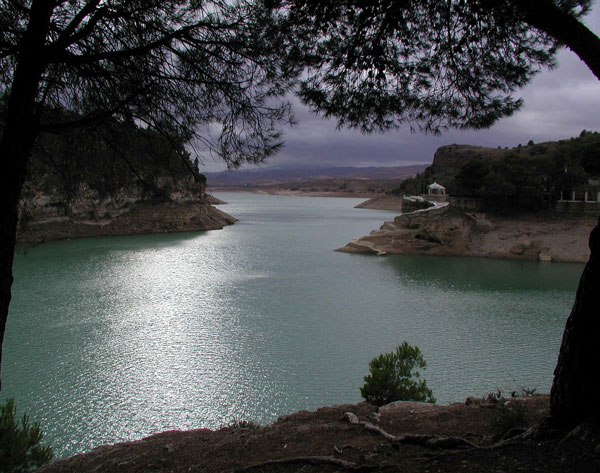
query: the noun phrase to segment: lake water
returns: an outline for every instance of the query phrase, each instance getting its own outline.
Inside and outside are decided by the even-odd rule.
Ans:
[[[571,307],[582,265],[442,257],[349,255],[332,251],[393,217],[390,212],[352,208],[362,199],[289,197],[247,194],[218,194],[230,204],[220,207],[240,220],[221,231],[73,240],[44,244],[16,256],[14,294],[6,336],[3,369],[3,397],[16,397],[17,405],[41,423],[58,456],[70,455],[106,443],[138,438],[167,429],[215,428],[239,419],[271,424],[280,415],[330,404],[360,401],[359,389],[371,359],[405,341],[420,347],[429,364],[424,374],[439,403],[448,403],[501,388],[508,391],[525,387],[548,393],[565,320]]]

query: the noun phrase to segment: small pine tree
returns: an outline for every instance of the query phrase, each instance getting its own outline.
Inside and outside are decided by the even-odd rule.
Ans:
[[[34,470],[49,462],[53,455],[51,447],[41,445],[43,434],[37,421],[30,424],[28,416],[24,414],[19,423],[16,419],[16,409],[13,399],[7,399],[4,405],[0,405],[0,473],[26,473]]]
[[[400,400],[406,400],[435,403],[436,401],[427,385],[425,380],[418,379],[421,373],[417,370],[426,368],[426,363],[418,347],[410,346],[406,341],[397,347],[395,352],[381,354],[370,362],[370,374],[364,377],[365,383],[360,389],[362,397],[370,404],[381,405]]]

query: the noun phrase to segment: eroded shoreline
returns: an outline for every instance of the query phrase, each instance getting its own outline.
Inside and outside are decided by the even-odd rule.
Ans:
[[[373,231],[369,234],[354,240],[336,251],[354,253],[446,255],[585,263],[589,257],[588,237],[598,220],[592,216],[551,215],[543,214],[524,217],[500,217],[474,213],[467,213],[449,206],[421,212],[403,214],[390,221],[384,222],[380,229]]]
[[[138,202],[119,209],[100,217],[83,217],[53,216],[48,218],[35,220],[22,225],[18,234],[18,242],[26,244],[38,244],[43,242],[73,238],[85,238],[106,236],[129,235],[215,230],[234,223],[236,219],[212,205],[207,198],[199,201],[152,203]]]

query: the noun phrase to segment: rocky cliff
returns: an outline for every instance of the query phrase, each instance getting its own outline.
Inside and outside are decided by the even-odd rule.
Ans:
[[[441,171],[448,169],[455,169],[459,168],[465,163],[473,159],[491,160],[503,158],[508,151],[502,149],[470,145],[463,145],[453,144],[440,147],[436,150],[432,164]]]
[[[419,211],[398,216],[393,221],[385,222],[380,229],[353,241],[336,251],[355,253],[452,255],[572,262],[586,262],[589,256],[588,237],[597,220],[593,217],[587,218],[534,216],[515,218],[506,218],[466,213],[450,206],[423,211]]]
[[[449,194],[458,195],[488,196],[501,189],[506,193],[508,188],[514,187],[513,194],[528,194],[528,188],[542,189],[546,199],[558,200],[562,190],[569,195],[573,191],[595,195],[599,190],[596,184],[600,175],[600,166],[597,158],[600,152],[600,134],[596,132],[588,132],[584,130],[579,136],[563,140],[539,143],[531,141],[527,144],[509,148],[494,148],[478,146],[453,144],[439,147],[434,155],[432,164],[419,175],[420,180],[416,184],[419,192],[423,186],[436,181],[445,186]],[[405,192],[409,182],[406,182],[400,190]],[[456,179],[462,167],[463,173],[460,179]],[[408,193],[416,192],[413,185]],[[469,162],[471,167],[463,168]]]
[[[167,176],[161,176],[154,180],[152,193],[148,192],[147,188],[140,184],[131,184],[107,195],[102,195],[84,183],[80,184],[71,198],[67,198],[59,186],[51,185],[48,180],[31,180],[26,183],[21,201],[18,241],[28,243],[35,243],[43,241],[70,238],[134,234],[191,231],[218,229],[234,223],[235,219],[211,205],[214,201],[211,196],[205,194],[204,182],[191,176],[186,178]]]
[[[428,182],[436,180],[446,186],[453,187],[454,178],[459,169],[466,163],[472,160],[477,159],[487,162],[501,159],[506,156],[509,150],[470,145],[452,144],[439,147],[434,154],[432,164],[424,171],[423,176]]]

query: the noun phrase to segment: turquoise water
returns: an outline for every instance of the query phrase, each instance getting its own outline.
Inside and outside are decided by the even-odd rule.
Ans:
[[[220,231],[90,239],[46,243],[16,257],[13,301],[7,329],[3,367],[3,396],[16,397],[17,405],[41,423],[58,456],[70,455],[106,443],[137,438],[168,429],[213,428],[241,419],[271,424],[281,414],[333,404],[360,401],[359,389],[371,359],[405,340],[420,347],[429,363],[425,375],[439,403],[448,403],[501,388],[511,390],[526,387],[548,392],[564,325],[583,265],[439,257],[350,255],[331,251],[392,219],[394,213],[353,208],[361,199],[289,197],[246,194],[218,194],[230,204],[221,207],[240,221]]]

